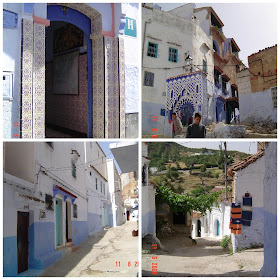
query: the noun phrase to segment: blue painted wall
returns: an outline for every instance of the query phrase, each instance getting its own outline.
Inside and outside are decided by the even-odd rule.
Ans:
[[[78,245],[84,241],[88,238],[88,222],[86,221],[72,221],[72,237],[73,245],[76,246]],[[75,226],[76,232],[75,236],[74,237],[73,229]]]
[[[88,232],[91,234],[98,231],[102,230],[101,221],[101,215],[99,215],[94,213],[90,213],[89,211],[88,216]]]
[[[17,237],[15,236],[11,236],[7,237],[4,237],[3,240],[3,275],[6,276],[17,276]]]
[[[62,254],[60,251],[55,251],[54,230],[54,222],[36,222],[29,226],[29,268],[41,269],[46,267],[52,264],[61,258]]]
[[[155,212],[153,211],[151,211],[143,215],[142,216],[142,235],[150,234],[154,234],[155,232]]]
[[[159,134],[163,134],[164,132],[164,118],[165,117],[161,116],[160,117],[161,109],[165,109],[165,104],[161,104],[148,102],[142,102],[142,133],[147,135],[151,135],[156,133]],[[152,116],[157,116],[157,121],[152,121]],[[151,128],[158,128],[157,132],[153,132]]]

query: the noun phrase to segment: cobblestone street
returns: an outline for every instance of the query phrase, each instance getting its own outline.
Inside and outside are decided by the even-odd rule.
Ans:
[[[80,245],[78,250],[64,257],[56,263],[46,269],[40,276],[49,277],[57,276],[61,277],[65,276],[72,277],[88,277],[92,276],[99,277],[136,277],[139,269],[138,264],[138,237],[132,237],[132,230],[137,230],[137,222],[127,222],[120,226],[101,231],[96,233]]]

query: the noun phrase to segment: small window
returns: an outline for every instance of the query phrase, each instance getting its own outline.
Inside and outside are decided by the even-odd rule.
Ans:
[[[102,192],[102,181],[100,181],[100,182],[101,194]]]
[[[72,175],[75,179],[76,177],[76,165],[73,159],[71,163],[72,163]]]
[[[149,42],[148,43],[148,47],[147,56],[154,57],[152,58],[157,58],[158,44],[153,43]]]
[[[178,59],[178,50],[173,48],[169,48],[169,61],[177,63]]]
[[[203,62],[203,72],[207,73],[207,63],[204,59]]]
[[[161,116],[165,116],[165,109],[161,109],[161,113],[160,114]]]
[[[154,85],[154,73],[149,72],[145,71],[144,76],[144,85],[147,86],[153,87]]]
[[[98,181],[96,177],[96,191],[98,188]]]
[[[78,217],[77,212],[77,204],[73,204],[73,217],[76,218]]]

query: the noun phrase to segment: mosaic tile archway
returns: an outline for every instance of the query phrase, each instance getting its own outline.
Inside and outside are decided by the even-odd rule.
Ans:
[[[21,138],[34,138],[36,139],[45,137],[45,51],[45,25],[35,23],[31,20],[23,19],[22,26],[22,112],[22,121],[21,123],[22,127]],[[77,4],[68,3],[64,4],[50,4],[64,6],[78,11],[88,17],[91,21],[91,31],[90,38],[92,41],[92,69],[88,70],[92,77],[91,81],[92,93],[92,101],[88,100],[93,103],[92,110],[93,120],[92,129],[93,131],[92,136],[95,138],[104,138],[104,61],[103,50],[102,21],[102,17],[100,13],[91,7],[85,4]]]

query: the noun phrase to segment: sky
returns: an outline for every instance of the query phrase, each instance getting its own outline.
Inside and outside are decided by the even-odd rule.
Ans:
[[[113,158],[117,169],[120,175],[122,173],[120,168],[116,160],[111,152],[110,147],[109,149],[110,144],[114,143],[118,143],[120,141],[117,141],[113,142],[98,142],[98,144],[99,144],[106,155],[106,158],[111,159],[109,158]]]
[[[227,146],[227,150],[245,152],[243,153],[254,154],[257,152],[257,142],[227,142],[226,140]],[[201,148],[216,149],[218,150],[221,143],[221,141],[210,142],[206,142],[202,141],[204,142],[176,142],[179,144],[183,145],[187,147],[194,148]],[[224,146],[223,144],[223,148],[224,150]]]
[[[277,43],[277,3],[203,3],[205,4],[195,3],[197,8],[208,6],[212,6],[224,25],[223,30],[224,33],[227,38],[234,38],[240,49],[239,57],[247,67],[248,65],[248,56],[265,48],[273,46]],[[166,3],[162,4],[157,4],[162,7],[162,10],[167,11],[185,4],[181,3],[174,3],[170,4]]]

